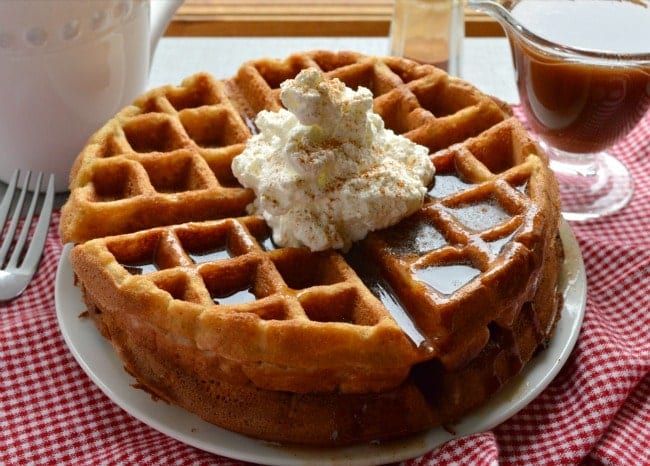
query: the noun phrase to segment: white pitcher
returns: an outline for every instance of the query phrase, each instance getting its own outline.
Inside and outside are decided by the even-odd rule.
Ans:
[[[57,193],[67,190],[69,173],[72,163],[89,137],[123,106],[129,103],[146,88],[152,57],[160,38],[182,0],[0,0],[0,180],[6,182],[16,168],[55,173]]]

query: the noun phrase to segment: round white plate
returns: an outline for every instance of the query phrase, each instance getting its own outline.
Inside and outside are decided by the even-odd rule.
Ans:
[[[567,224],[563,222],[560,231],[565,248],[566,259],[563,266],[561,286],[564,294],[564,307],[555,334],[546,350],[539,353],[528,366],[487,404],[454,426],[455,436],[440,427],[397,441],[338,448],[308,448],[278,445],[253,439],[219,428],[180,408],[161,401],[154,401],[148,393],[131,387],[136,382],[124,369],[110,345],[98,332],[90,319],[82,319],[78,317],[85,309],[79,290],[73,285],[73,274],[68,258],[70,245],[65,246],[60,262],[55,283],[55,301],[58,320],[64,339],[81,367],[108,397],[130,414],[153,428],[180,441],[206,451],[239,460],[270,465],[366,465],[392,463],[419,456],[451,439],[491,429],[512,416],[534,399],[553,379],[567,360],[578,337],[584,314],[586,299],[586,282],[583,262],[578,244]]]

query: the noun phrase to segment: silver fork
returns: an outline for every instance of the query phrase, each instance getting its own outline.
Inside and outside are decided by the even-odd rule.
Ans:
[[[49,175],[45,196],[38,212],[38,218],[26,251],[24,251],[41,195],[41,189],[44,177],[43,173],[38,173],[30,203],[18,236],[17,232],[26,197],[30,187],[31,172],[27,171],[24,176],[18,197],[14,202],[20,173],[19,169],[13,173],[0,206],[0,233],[4,232],[0,249],[0,302],[8,301],[20,295],[25,289],[31,280],[40,262],[48,231],[54,202],[54,175]],[[9,224],[8,217],[13,206],[13,211]],[[10,250],[12,255],[7,257]]]

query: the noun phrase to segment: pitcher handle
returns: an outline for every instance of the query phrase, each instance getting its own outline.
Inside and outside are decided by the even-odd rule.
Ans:
[[[153,57],[159,41],[172,19],[174,14],[183,2],[183,0],[152,0],[150,3],[151,7],[150,20],[150,64],[153,60]]]

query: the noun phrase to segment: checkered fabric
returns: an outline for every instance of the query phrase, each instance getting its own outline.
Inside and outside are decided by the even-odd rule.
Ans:
[[[491,431],[453,440],[419,458],[404,462],[409,466],[449,464],[493,465],[498,464],[600,464],[631,465],[650,464],[650,183],[650,117],[649,113],[635,130],[613,150],[632,171],[636,186],[633,202],[622,212],[599,220],[570,224],[583,252],[588,282],[588,299],[584,323],[577,345],[568,362],[550,386],[523,410]],[[111,402],[82,371],[68,350],[59,331],[54,307],[54,278],[62,248],[57,231],[59,218],[56,214],[52,224],[43,262],[32,284],[20,298],[0,307],[0,464],[148,464],[239,465],[243,463],[204,452],[165,436],[135,419]]]

